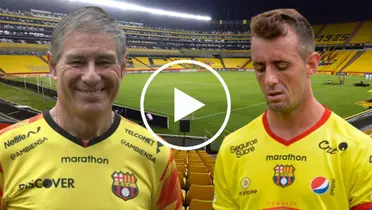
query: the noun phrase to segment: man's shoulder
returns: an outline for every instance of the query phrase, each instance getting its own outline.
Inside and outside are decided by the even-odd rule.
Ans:
[[[26,132],[30,129],[38,122],[42,119],[43,119],[43,114],[41,113],[33,117],[21,121],[7,127],[1,130],[0,131],[0,141],[2,142],[10,136],[21,133]],[[32,130],[28,131],[31,132],[32,132]]]
[[[244,126],[226,136],[221,146],[221,148],[225,148],[226,147],[228,148],[232,145],[243,143],[248,140],[248,141],[256,138],[255,136],[259,133],[263,131],[263,124],[262,120],[263,114],[261,114],[261,115],[250,122]]]
[[[343,118],[334,113],[332,113],[328,123],[327,126],[335,135],[341,138],[344,138],[357,144],[370,144],[372,139],[371,138],[371,137],[366,134],[352,125]]]

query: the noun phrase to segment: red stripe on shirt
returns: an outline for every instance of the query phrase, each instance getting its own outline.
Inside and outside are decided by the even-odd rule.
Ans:
[[[280,143],[286,146],[288,146],[300,140],[313,132],[319,128],[324,124],[325,124],[331,115],[332,113],[328,108],[324,106],[326,108],[325,109],[321,118],[319,121],[306,131],[291,139],[286,140],[275,134],[271,129],[268,122],[267,115],[267,109],[264,113],[262,117],[262,121],[265,129],[268,135],[275,140]]]
[[[174,209],[179,209],[182,205],[182,193],[179,181],[178,174],[176,169],[175,168],[169,176],[168,176],[163,185],[158,202],[157,201],[158,209],[159,210],[167,209],[166,208],[167,206],[175,202],[176,202],[176,208]]]
[[[372,207],[372,202],[368,203],[367,203],[356,206],[351,209],[353,210],[370,210]]]
[[[168,168],[173,161],[174,159],[174,155],[173,157],[172,151],[169,156],[169,158],[166,166],[165,169],[162,174],[160,180],[161,182],[163,180],[166,173],[168,169]]]
[[[43,113],[39,114],[31,118],[29,118],[28,122],[31,123],[32,123],[42,118],[43,118],[43,114],[41,114]]]

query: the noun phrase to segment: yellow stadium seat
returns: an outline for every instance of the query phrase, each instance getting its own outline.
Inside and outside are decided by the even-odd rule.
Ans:
[[[213,210],[213,202],[211,201],[203,200],[193,199],[190,204],[188,208],[188,210]]]
[[[186,177],[186,167],[183,165],[176,165],[177,171],[181,173],[183,176],[184,177]]]
[[[195,184],[198,185],[211,185],[212,183],[210,177],[211,176],[207,173],[190,173],[188,174],[187,183],[187,188],[191,185]]]
[[[186,195],[185,206],[186,204],[186,206],[190,204],[191,200],[195,199],[204,200],[208,200],[212,201],[214,196],[214,186],[212,185],[191,185],[189,190]]]
[[[207,170],[205,166],[193,166],[189,167],[189,173],[194,173],[192,172],[199,173],[203,173],[207,172]]]

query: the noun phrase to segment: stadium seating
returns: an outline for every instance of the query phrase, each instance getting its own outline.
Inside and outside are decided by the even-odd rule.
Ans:
[[[189,205],[188,210],[213,210],[213,206],[212,201],[206,200],[193,199],[192,201],[191,199],[190,207]]]
[[[223,68],[223,66],[220,60],[215,58],[195,58],[196,61],[199,61],[206,64],[215,69],[219,69]]]
[[[320,52],[321,58],[321,60],[319,64],[318,71],[322,71],[335,72],[342,70],[343,67],[355,56],[358,51],[356,50],[332,50],[331,48],[331,50]]]
[[[352,34],[357,27],[358,26],[358,22],[355,22],[351,23],[332,24],[328,24],[323,28],[322,29],[316,38],[316,44],[343,44]]]
[[[226,67],[227,68],[236,69],[243,68],[247,68],[246,66],[250,61],[250,59],[248,58],[224,58],[223,60]]]
[[[365,21],[361,27],[358,31],[353,37],[350,43],[372,43],[372,21]]]
[[[215,161],[215,157],[212,156],[202,150],[194,151],[182,151],[174,150],[174,154],[175,160],[177,167],[179,179],[183,190],[183,203],[185,207],[190,207],[187,209],[192,209],[196,210],[201,209],[211,209],[214,191],[213,180],[213,173]]]
[[[2,69],[6,74],[10,75],[31,74],[48,74],[49,72],[49,68],[46,60],[43,60],[43,58],[35,56],[23,55],[25,56],[13,55],[0,55],[0,69]]]
[[[325,26],[323,25],[312,25],[313,30],[315,35]]]
[[[372,72],[372,64],[371,66],[372,58],[372,50],[367,50],[358,58],[352,63],[343,70],[343,72],[351,73],[356,72],[362,72],[360,73],[368,72]]]

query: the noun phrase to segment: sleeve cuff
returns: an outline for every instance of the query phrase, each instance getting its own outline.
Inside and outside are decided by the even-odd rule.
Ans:
[[[352,208],[352,210],[372,210],[372,202],[368,203],[366,203],[364,204],[358,205]]]

